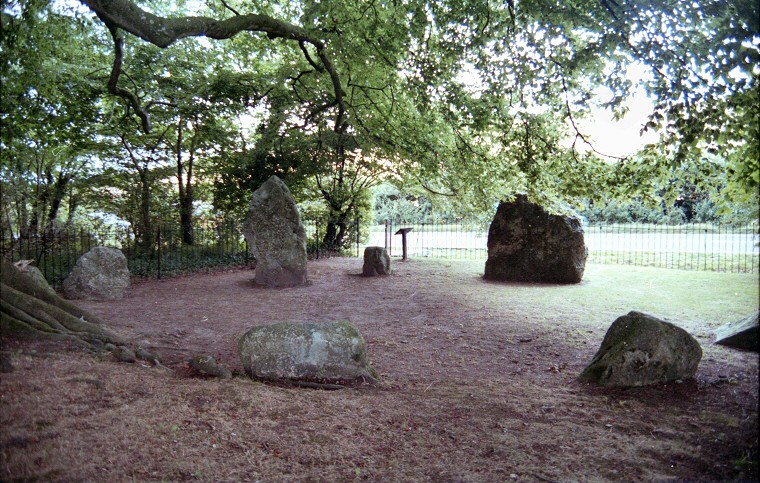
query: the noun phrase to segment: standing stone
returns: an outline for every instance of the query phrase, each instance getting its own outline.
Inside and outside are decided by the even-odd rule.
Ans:
[[[368,360],[365,340],[354,325],[346,321],[340,321],[326,324],[292,324],[284,323],[255,327],[251,329],[239,340],[238,349],[246,373],[256,378],[275,380],[281,379],[333,381],[362,379],[377,380],[379,376]]]
[[[307,257],[306,246],[307,238],[296,203],[285,183],[276,176],[272,176],[254,192],[247,218],[244,225],[244,235],[256,259],[255,282],[266,287],[288,287],[307,284]]]
[[[117,300],[123,298],[130,285],[130,275],[126,258],[120,250],[101,246],[92,249],[80,257],[72,271],[63,283],[63,289],[67,298],[72,299],[99,300]]]
[[[579,380],[597,383],[601,385],[630,387],[640,386],[690,378],[695,374],[702,355],[702,350],[698,342],[687,332],[681,328],[646,314],[633,311],[615,320],[608,330],[598,351],[590,363],[579,376]]]
[[[715,331],[716,337],[715,343],[736,348],[754,351],[760,350],[760,338],[758,330],[760,315],[760,310],[754,314],[746,317],[740,320],[729,323],[722,326]]]
[[[488,236],[488,257],[485,268],[484,278],[491,280],[526,282],[561,283],[577,283],[581,281],[585,268],[587,253],[581,221],[575,217],[550,214],[542,207],[529,201],[525,195],[518,195],[514,201],[501,203],[490,226]]]
[[[363,275],[368,276],[388,275],[391,273],[390,258],[385,248],[377,246],[370,247],[366,247],[364,252]]]

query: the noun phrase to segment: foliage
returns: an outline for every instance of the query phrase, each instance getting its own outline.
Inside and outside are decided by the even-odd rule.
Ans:
[[[58,227],[63,214],[73,212],[78,208],[77,193],[88,190],[87,178],[94,170],[86,157],[100,150],[93,127],[99,122],[101,112],[94,108],[103,90],[96,66],[106,61],[105,53],[99,48],[92,21],[82,17],[73,22],[69,16],[49,9],[41,2],[26,2],[19,7],[20,16],[9,15],[5,7],[1,14],[3,27],[0,37],[0,82],[2,89],[0,100],[0,149],[2,153],[0,168],[0,199],[4,216],[2,222],[4,229],[13,231],[22,236],[33,236]],[[88,54],[82,59],[82,50]]]
[[[37,232],[78,210],[107,212],[129,221],[146,245],[155,225],[177,218],[182,223],[185,243],[193,243],[194,204],[210,203],[218,220],[242,220],[253,190],[274,173],[284,179],[299,202],[321,200],[329,218],[341,222],[366,203],[369,189],[387,179],[435,205],[472,214],[491,213],[498,201],[521,191],[549,206],[594,199],[606,210],[611,200],[639,199],[673,221],[680,216],[671,206],[683,196],[685,218],[709,219],[755,197],[760,180],[757,82],[760,48],[757,3],[745,0],[728,3],[712,0],[695,5],[663,0],[635,2],[535,0],[495,3],[485,0],[354,2],[345,0],[254,3],[235,1],[208,4],[83,0],[98,18],[76,9],[36,0],[19,0],[3,6],[2,67],[2,224],[26,233]],[[598,101],[621,117],[626,99],[635,88],[625,73],[633,65],[650,69],[641,82],[656,103],[647,129],[659,130],[662,142],[626,159],[605,158],[597,153],[578,123]],[[323,231],[326,245],[341,245],[348,233],[329,223]],[[654,219],[638,209],[627,210],[630,218]],[[161,17],[179,11],[190,16],[176,21]],[[599,88],[607,89],[608,98],[598,100]],[[147,21],[167,28],[144,28]]]
[[[432,205],[429,199],[423,196],[416,196],[402,192],[396,186],[386,183],[377,187],[374,192],[374,217],[376,221],[381,222],[389,219],[395,223],[402,221],[418,223],[424,222],[432,213]]]

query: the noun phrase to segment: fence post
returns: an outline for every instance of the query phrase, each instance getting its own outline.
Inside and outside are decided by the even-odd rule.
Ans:
[[[360,241],[361,237],[360,230],[360,219],[358,216],[355,220],[356,230],[356,241],[357,257],[361,256],[360,255]]]
[[[157,279],[161,279],[162,252],[161,245],[161,230],[160,225],[157,230]]]
[[[316,259],[318,260],[320,256],[321,243],[322,243],[320,232],[321,221],[319,219],[315,219],[315,232],[316,236],[315,241],[316,255]]]
[[[388,222],[387,218],[384,222],[384,247],[387,251],[388,249]]]

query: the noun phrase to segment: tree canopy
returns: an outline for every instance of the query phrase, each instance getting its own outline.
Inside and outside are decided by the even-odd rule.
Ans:
[[[248,193],[272,174],[279,174],[302,199],[320,199],[331,218],[340,218],[362,204],[362,192],[383,180],[409,185],[469,210],[488,211],[496,201],[521,190],[538,199],[569,202],[609,194],[671,189],[697,166],[723,166],[722,189],[732,197],[753,196],[760,185],[758,101],[760,23],[757,3],[750,0],[701,2],[602,0],[543,0],[349,1],[345,0],[156,2],[81,0],[88,9],[72,4],[30,0],[7,3],[2,12],[3,209],[15,213],[17,225],[30,226],[30,210],[49,221],[57,218],[56,207],[68,196],[69,210],[89,200],[102,209],[104,199],[137,195],[133,222],[148,229],[160,207],[154,199],[163,187],[177,196],[173,204],[191,243],[193,206],[205,199],[217,214],[239,211]],[[633,67],[648,69],[640,84],[653,100],[653,112],[644,129],[658,131],[660,142],[622,160],[599,154],[580,122],[598,102],[623,117],[626,100],[637,87],[626,73]]]

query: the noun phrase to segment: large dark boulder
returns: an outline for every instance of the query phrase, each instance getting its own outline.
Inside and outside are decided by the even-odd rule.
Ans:
[[[254,192],[244,227],[244,234],[256,259],[255,282],[266,287],[289,287],[307,284],[307,236],[295,201],[285,183],[276,176],[272,176]]]
[[[75,266],[63,284],[63,290],[67,298],[72,299],[97,300],[117,300],[124,297],[130,285],[130,275],[126,258],[120,250],[113,248],[100,246],[93,248],[78,259]]]
[[[760,314],[760,310],[754,314],[737,321],[726,324],[722,326],[715,331],[716,337],[715,343],[731,347],[748,350],[758,351],[760,344],[758,329]]]
[[[598,351],[590,363],[579,376],[579,380],[597,383],[601,385],[630,387],[647,385],[690,378],[695,374],[702,355],[702,350],[696,339],[683,329],[649,315],[633,311],[615,320],[608,330]]]
[[[577,283],[581,281],[585,268],[587,253],[581,221],[575,217],[551,214],[542,207],[529,201],[525,195],[517,195],[514,201],[501,203],[490,226],[488,236],[488,257],[485,267],[484,279],[506,281],[554,283]]]

